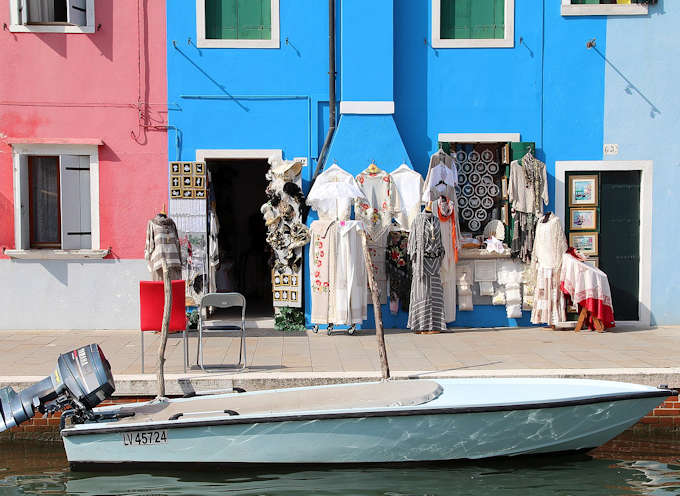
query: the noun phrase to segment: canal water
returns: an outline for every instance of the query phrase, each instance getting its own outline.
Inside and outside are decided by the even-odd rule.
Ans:
[[[625,434],[605,449],[585,454],[515,458],[478,462],[455,463],[388,468],[362,467],[326,469],[291,468],[284,471],[262,469],[256,470],[224,469],[201,472],[178,470],[164,472],[147,470],[98,473],[82,473],[69,471],[63,450],[59,444],[22,442],[0,443],[0,495],[41,495],[45,494],[74,495],[250,495],[254,496],[327,495],[415,496],[420,495],[497,495],[501,496],[554,495],[566,496],[573,495],[605,496],[622,495],[680,495],[680,436],[664,437],[651,440]]]

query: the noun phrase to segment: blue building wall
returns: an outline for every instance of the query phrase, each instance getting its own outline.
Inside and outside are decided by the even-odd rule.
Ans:
[[[520,133],[523,141],[536,141],[538,157],[546,162],[551,201],[548,208],[554,210],[554,173],[556,160],[601,160],[603,142],[620,143],[620,159],[655,159],[655,193],[665,201],[674,198],[673,183],[680,171],[670,157],[678,156],[672,131],[679,102],[671,90],[679,69],[671,63],[677,55],[675,36],[664,42],[655,32],[671,33],[680,8],[659,5],[648,18],[562,17],[558,1],[515,0],[515,39],[513,48],[436,49],[431,46],[431,1],[393,0],[392,24],[370,22],[374,16],[357,14],[357,9],[389,9],[391,1],[367,2],[338,0],[338,100],[389,100],[394,96],[395,115],[342,115],[328,157],[353,175],[365,169],[371,159],[388,172],[405,162],[425,175],[430,154],[436,150],[438,133]],[[316,157],[326,132],[328,116],[327,3],[319,0],[281,0],[281,49],[199,49],[188,40],[196,37],[195,2],[168,0],[168,89],[171,124],[181,130],[181,156],[176,156],[174,136],[169,140],[170,159],[194,159],[196,149],[283,148],[285,158],[308,156],[312,165],[303,171],[303,186],[308,187]],[[661,271],[672,263],[670,246],[666,251],[655,249],[654,280],[664,281],[665,287],[654,285],[655,314],[659,322],[679,322],[680,311],[672,307],[671,296],[678,288],[661,278]],[[506,319],[504,307],[477,306],[473,312],[459,312],[455,326],[489,326],[524,325],[529,315],[518,321]],[[605,59],[584,45],[594,37],[600,50],[644,92],[644,98],[626,93],[623,81],[605,66]],[[655,229],[654,247],[673,244],[677,235],[672,229]],[[391,316],[384,305],[383,314],[386,327],[405,327],[406,313]],[[663,211],[659,201],[654,217],[666,215],[677,223],[678,214]],[[648,99],[658,110],[652,119]],[[671,70],[667,82],[655,81]],[[306,312],[309,317],[309,292],[306,288]],[[372,317],[363,327],[373,327]]]
[[[281,44],[279,49],[244,49],[196,48],[196,3],[184,0],[167,0],[167,37],[168,99],[170,103],[169,123],[178,129],[181,137],[181,156],[177,156],[174,136],[169,139],[169,159],[194,160],[196,149],[283,149],[284,157],[307,156],[319,147],[319,114],[328,100],[328,16],[326,3],[313,0],[282,0],[280,4],[280,32]],[[302,173],[309,179],[311,166]]]
[[[619,155],[610,158],[616,160],[653,160],[652,288],[651,301],[652,322],[659,325],[680,323],[680,307],[677,303],[677,296],[680,292],[676,254],[680,236],[680,211],[678,207],[678,185],[680,181],[680,145],[679,134],[680,96],[678,92],[680,77],[680,34],[676,28],[680,23],[680,3],[672,0],[659,0],[658,5],[649,7],[649,16],[613,17],[608,20],[607,29],[606,69],[605,74],[606,85],[604,103],[604,142],[619,144]],[[593,54],[594,58],[604,60],[601,54]]]

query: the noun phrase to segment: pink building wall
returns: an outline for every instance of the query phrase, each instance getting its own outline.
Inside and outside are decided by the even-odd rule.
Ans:
[[[105,145],[99,146],[101,249],[112,248],[110,257],[118,259],[143,259],[146,222],[167,203],[167,132],[163,126],[167,121],[166,50],[166,21],[165,2],[158,0],[95,0],[95,26],[101,25],[93,34],[35,33],[0,31],[0,167],[0,257],[5,258],[1,248],[14,249],[14,206],[11,138],[59,139],[101,139]],[[9,3],[5,0],[0,6],[0,24],[10,24]]]

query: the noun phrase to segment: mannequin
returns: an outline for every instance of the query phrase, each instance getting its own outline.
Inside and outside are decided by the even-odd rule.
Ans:
[[[176,226],[173,220],[167,217],[164,206],[162,210],[152,219],[147,223],[147,233],[145,251],[145,259],[147,260],[148,268],[152,275],[152,280],[158,281],[163,280],[163,276],[162,261],[165,260],[171,280],[178,280],[182,279],[182,263],[179,239]]]

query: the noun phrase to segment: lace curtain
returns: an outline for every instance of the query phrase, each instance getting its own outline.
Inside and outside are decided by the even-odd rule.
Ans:
[[[60,213],[59,190],[59,159],[55,157],[31,157],[29,162],[30,188],[31,241],[33,245],[40,246],[54,245],[59,246],[60,240],[60,230],[59,219]]]

